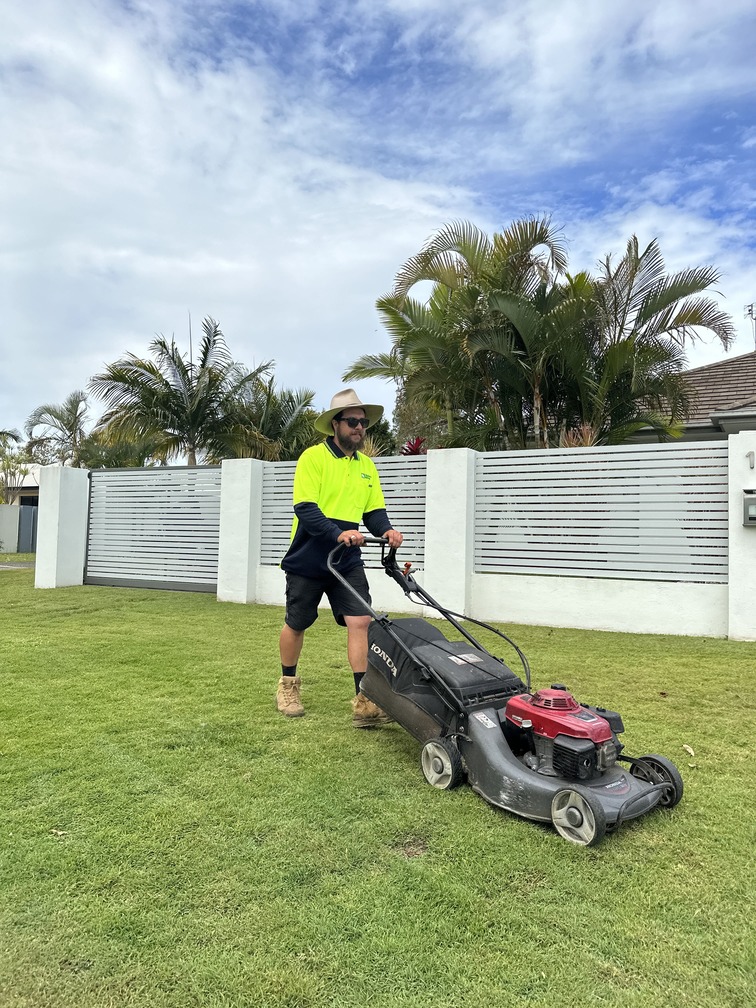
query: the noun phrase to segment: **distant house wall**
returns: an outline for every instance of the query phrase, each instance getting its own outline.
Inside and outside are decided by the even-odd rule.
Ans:
[[[18,485],[7,487],[7,500],[9,504],[25,506],[37,506],[39,498],[39,476],[42,466],[33,462],[28,467],[28,471],[21,477]]]
[[[7,504],[1,504],[0,509],[0,551],[8,553],[30,553],[35,551],[36,547],[37,521],[38,506]]]

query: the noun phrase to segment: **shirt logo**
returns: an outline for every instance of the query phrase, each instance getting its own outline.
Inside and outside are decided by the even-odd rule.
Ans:
[[[370,479],[370,475],[366,473],[361,473],[361,478],[366,479]]]

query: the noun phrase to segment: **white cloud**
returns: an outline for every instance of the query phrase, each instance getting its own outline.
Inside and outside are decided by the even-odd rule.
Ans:
[[[0,295],[4,309],[0,426],[19,425],[40,402],[59,401],[124,351],[144,353],[155,332],[185,336],[189,310],[196,328],[204,314],[218,318],[235,356],[249,365],[273,357],[280,384],[313,387],[324,406],[356,356],[388,347],[373,306],[403,261],[450,218],[468,218],[491,230],[526,212],[551,211],[571,240],[577,269],[609,251],[621,252],[628,234],[659,238],[671,270],[704,261],[718,264],[734,317],[756,294],[748,288],[752,238],[744,226],[755,199],[743,158],[756,128],[738,101],[753,83],[753,60],[743,61],[746,7],[694,0],[628,8],[580,0],[541,4],[475,0],[463,9],[447,0],[320,3],[316,0],[238,5],[160,1],[125,6],[111,0],[77,4],[76,13],[52,0],[34,0],[7,11],[3,53],[4,161],[0,183]],[[718,101],[723,131],[681,137],[680,122]],[[375,382],[363,391],[391,407],[392,389]]]

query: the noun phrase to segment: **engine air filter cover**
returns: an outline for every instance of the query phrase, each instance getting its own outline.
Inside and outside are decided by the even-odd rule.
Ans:
[[[554,740],[559,733],[569,737],[589,739],[598,744],[611,740],[613,736],[611,725],[604,718],[581,705],[566,691],[550,689],[543,689],[532,695],[526,693],[510,698],[506,704],[505,715],[506,719],[518,728],[523,728],[523,722],[531,722],[534,733]]]
[[[533,696],[532,701],[534,706],[555,710],[560,710],[575,711],[580,710],[580,705],[570,693],[565,690],[551,687],[538,690]]]

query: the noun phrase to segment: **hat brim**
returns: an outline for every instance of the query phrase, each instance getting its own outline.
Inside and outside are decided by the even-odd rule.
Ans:
[[[333,434],[332,421],[335,416],[350,408],[363,409],[368,420],[368,429],[380,420],[384,412],[384,407],[380,405],[359,403],[351,404],[334,409],[327,410],[318,416],[314,423],[315,429],[322,434],[329,435]]]

